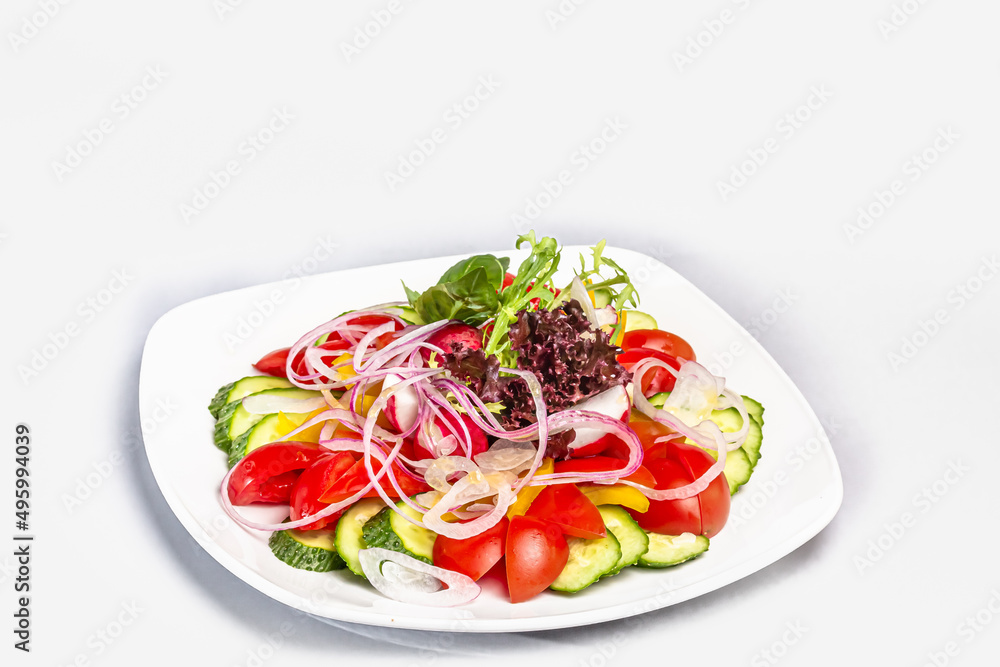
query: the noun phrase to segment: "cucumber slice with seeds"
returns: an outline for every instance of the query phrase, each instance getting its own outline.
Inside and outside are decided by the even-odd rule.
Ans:
[[[232,402],[240,400],[248,395],[268,389],[284,387],[290,388],[294,386],[286,379],[264,375],[266,376],[248,376],[220,388],[208,407],[212,416],[218,418],[219,414],[223,407]]]
[[[269,540],[269,546],[276,557],[294,568],[316,572],[325,572],[346,567],[345,561],[339,556],[334,545],[335,530],[329,529],[310,531],[291,530],[273,532]]]
[[[579,592],[613,571],[623,554],[618,541],[613,532],[609,530],[606,537],[597,539],[567,538],[569,549],[569,559],[562,572],[550,586],[551,589],[564,592]]]
[[[341,517],[336,524],[334,543],[338,554],[342,557],[350,571],[366,579],[358,558],[359,551],[367,546],[363,536],[363,529],[368,520],[386,507],[385,503],[379,499],[364,499],[352,505]]]
[[[311,413],[273,413],[265,416],[258,422],[234,440],[230,449],[228,463],[230,468],[251,452],[264,445],[282,440],[291,430],[287,428],[282,428],[280,418],[282,414],[297,427],[303,424]]]
[[[265,415],[251,413],[242,406],[242,398],[227,404],[220,410],[215,427],[214,437],[215,445],[224,451],[231,451],[233,447],[233,442],[241,435],[263,419]],[[249,395],[258,396],[281,396],[298,399],[312,398],[321,395],[317,392],[296,388],[279,387],[260,391]]]
[[[684,533],[678,536],[673,536],[649,532],[649,550],[638,559],[637,566],[651,568],[662,568],[674,566],[696,557],[709,549],[709,539],[703,535],[696,536],[691,533]]]
[[[648,549],[649,545],[649,538],[645,531],[641,529],[633,517],[619,505],[602,505],[598,507],[608,531],[614,534],[619,543],[621,555],[613,569],[604,576],[611,576],[618,573],[624,568],[635,564]]]
[[[400,552],[432,565],[433,548],[437,535],[433,531],[413,524],[391,508],[387,506],[371,518],[363,527],[363,537],[367,547],[377,547]],[[418,520],[422,518],[421,514],[402,501],[396,503],[396,509]]]

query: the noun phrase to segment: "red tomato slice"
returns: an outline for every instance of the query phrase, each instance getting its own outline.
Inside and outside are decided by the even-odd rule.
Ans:
[[[254,450],[237,464],[229,480],[228,493],[230,501],[235,505],[245,505],[256,502],[277,503],[289,501],[291,496],[291,485],[287,484],[288,480],[297,478],[302,470],[310,466],[325,452],[315,443],[290,441],[271,443]]]
[[[291,348],[282,348],[273,351],[265,355],[252,366],[259,371],[267,375],[283,378],[287,378],[286,369],[287,358]]]
[[[519,515],[510,520],[505,550],[507,580],[511,602],[518,603],[530,599],[550,586],[564,569],[569,557],[569,546],[557,525],[534,517]]]
[[[440,535],[435,539],[433,550],[433,562],[435,566],[462,573],[477,581],[497,563],[504,555],[506,538],[509,525],[509,520],[505,516],[498,524],[478,535],[465,539],[455,539]]]
[[[622,459],[604,456],[595,456],[587,458],[571,459],[556,462],[554,473],[576,472],[587,473],[619,470],[625,467],[627,461]],[[651,472],[641,464],[637,471],[624,479],[646,486],[652,487],[655,483],[655,479]]]
[[[643,348],[658,351],[676,358],[691,361],[696,361],[695,353],[690,345],[682,338],[672,333],[657,329],[642,329],[629,331],[624,334],[620,347],[626,351],[635,348]]]
[[[641,387],[643,395],[648,397],[657,393],[672,391],[677,378],[665,368],[654,368],[644,372]],[[634,348],[617,355],[618,362],[629,371],[640,361],[649,357],[655,358],[665,362],[675,369],[680,369],[681,363],[677,358],[661,352],[644,348]]]
[[[679,500],[650,500],[649,510],[644,513],[628,510],[643,529],[670,535],[678,535],[685,532],[712,537],[720,531],[727,521],[731,503],[728,485],[724,476],[720,474],[699,495]],[[677,488],[690,483],[703,474],[716,460],[704,450],[693,445],[671,441],[658,444],[655,453],[659,458],[648,457],[644,462],[656,479],[655,489],[666,489]]]
[[[290,518],[294,521],[313,514],[327,507],[331,503],[320,501],[321,496],[337,482],[356,462],[350,452],[336,452],[323,455],[301,474],[292,489]],[[337,512],[332,515],[302,527],[301,530],[316,530],[324,528],[336,522],[342,512]]]
[[[321,503],[328,504],[346,499],[361,491],[368,484],[370,479],[363,459],[359,459],[317,498]],[[430,486],[414,479],[405,473],[394,462],[393,471],[401,489],[408,497],[430,490]],[[398,499],[399,495],[385,476],[378,479],[381,486],[390,498]],[[382,468],[382,463],[376,459],[372,459],[373,471],[377,474]],[[374,488],[366,493],[363,497],[381,497]]]
[[[634,419],[630,422],[629,426],[638,437],[643,447],[645,453],[645,457],[657,458],[662,456],[662,442],[657,444],[657,440],[672,435],[676,435],[676,432],[668,426],[660,422],[654,421],[647,418],[644,415],[640,418]]]
[[[526,515],[549,521],[559,526],[565,534],[585,539],[598,539],[606,536],[606,528],[600,513],[595,505],[573,484],[554,484],[545,487],[530,505]]]

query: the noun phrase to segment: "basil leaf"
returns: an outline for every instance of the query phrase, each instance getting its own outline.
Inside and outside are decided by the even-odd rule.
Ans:
[[[481,265],[462,275],[459,279],[433,286],[420,295],[414,303],[414,308],[419,316],[426,322],[432,322],[444,319],[460,320],[474,326],[481,324],[493,316],[499,306],[496,291],[491,282],[486,268]]]
[[[446,271],[439,280],[437,284],[442,285],[457,282],[473,271],[480,268],[486,272],[486,278],[489,284],[493,286],[494,291],[499,290],[502,285],[509,259],[501,260],[492,255],[484,254],[470,257],[457,263]]]

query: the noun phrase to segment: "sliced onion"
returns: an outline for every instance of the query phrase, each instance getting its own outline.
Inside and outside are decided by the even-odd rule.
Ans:
[[[578,301],[583,310],[584,314],[594,327],[599,326],[597,314],[590,296],[586,288],[578,276],[574,276],[570,286],[570,297]]]
[[[427,468],[424,473],[424,481],[434,489],[442,493],[447,493],[453,487],[446,479],[458,472],[470,473],[479,470],[478,466],[471,460],[465,457],[457,456],[443,456],[434,460]]]
[[[479,468],[485,472],[496,472],[507,471],[517,474],[529,468],[530,464],[536,453],[536,448],[529,442],[517,442],[501,439],[495,442],[488,450],[477,455],[474,459]]]
[[[372,585],[384,595],[399,602],[429,606],[446,607],[469,603],[481,593],[481,587],[467,575],[433,566],[402,553],[380,548],[367,548],[359,551],[359,559],[363,572]]]
[[[327,402],[323,395],[309,398],[295,398],[287,396],[270,394],[264,394],[253,394],[242,399],[242,407],[252,414],[270,414],[281,412],[288,414],[308,413],[328,406]]]

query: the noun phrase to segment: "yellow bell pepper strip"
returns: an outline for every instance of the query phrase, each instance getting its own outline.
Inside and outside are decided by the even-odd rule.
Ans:
[[[588,484],[581,484],[577,487],[597,506],[608,504],[619,505],[633,509],[644,514],[649,508],[649,499],[637,489],[623,484],[606,485]]]
[[[544,486],[525,486],[518,492],[517,499],[509,506],[507,514],[508,518],[525,514],[533,501],[543,490]],[[546,457],[540,465],[535,474],[537,475],[554,474],[554,459]]]
[[[324,412],[327,408],[321,408],[313,412],[303,415],[296,415],[290,416],[283,412],[279,413],[277,430],[283,437],[314,417]],[[296,442],[305,442],[318,443],[320,438],[320,434],[325,422],[320,422],[302,431],[294,436]]]

